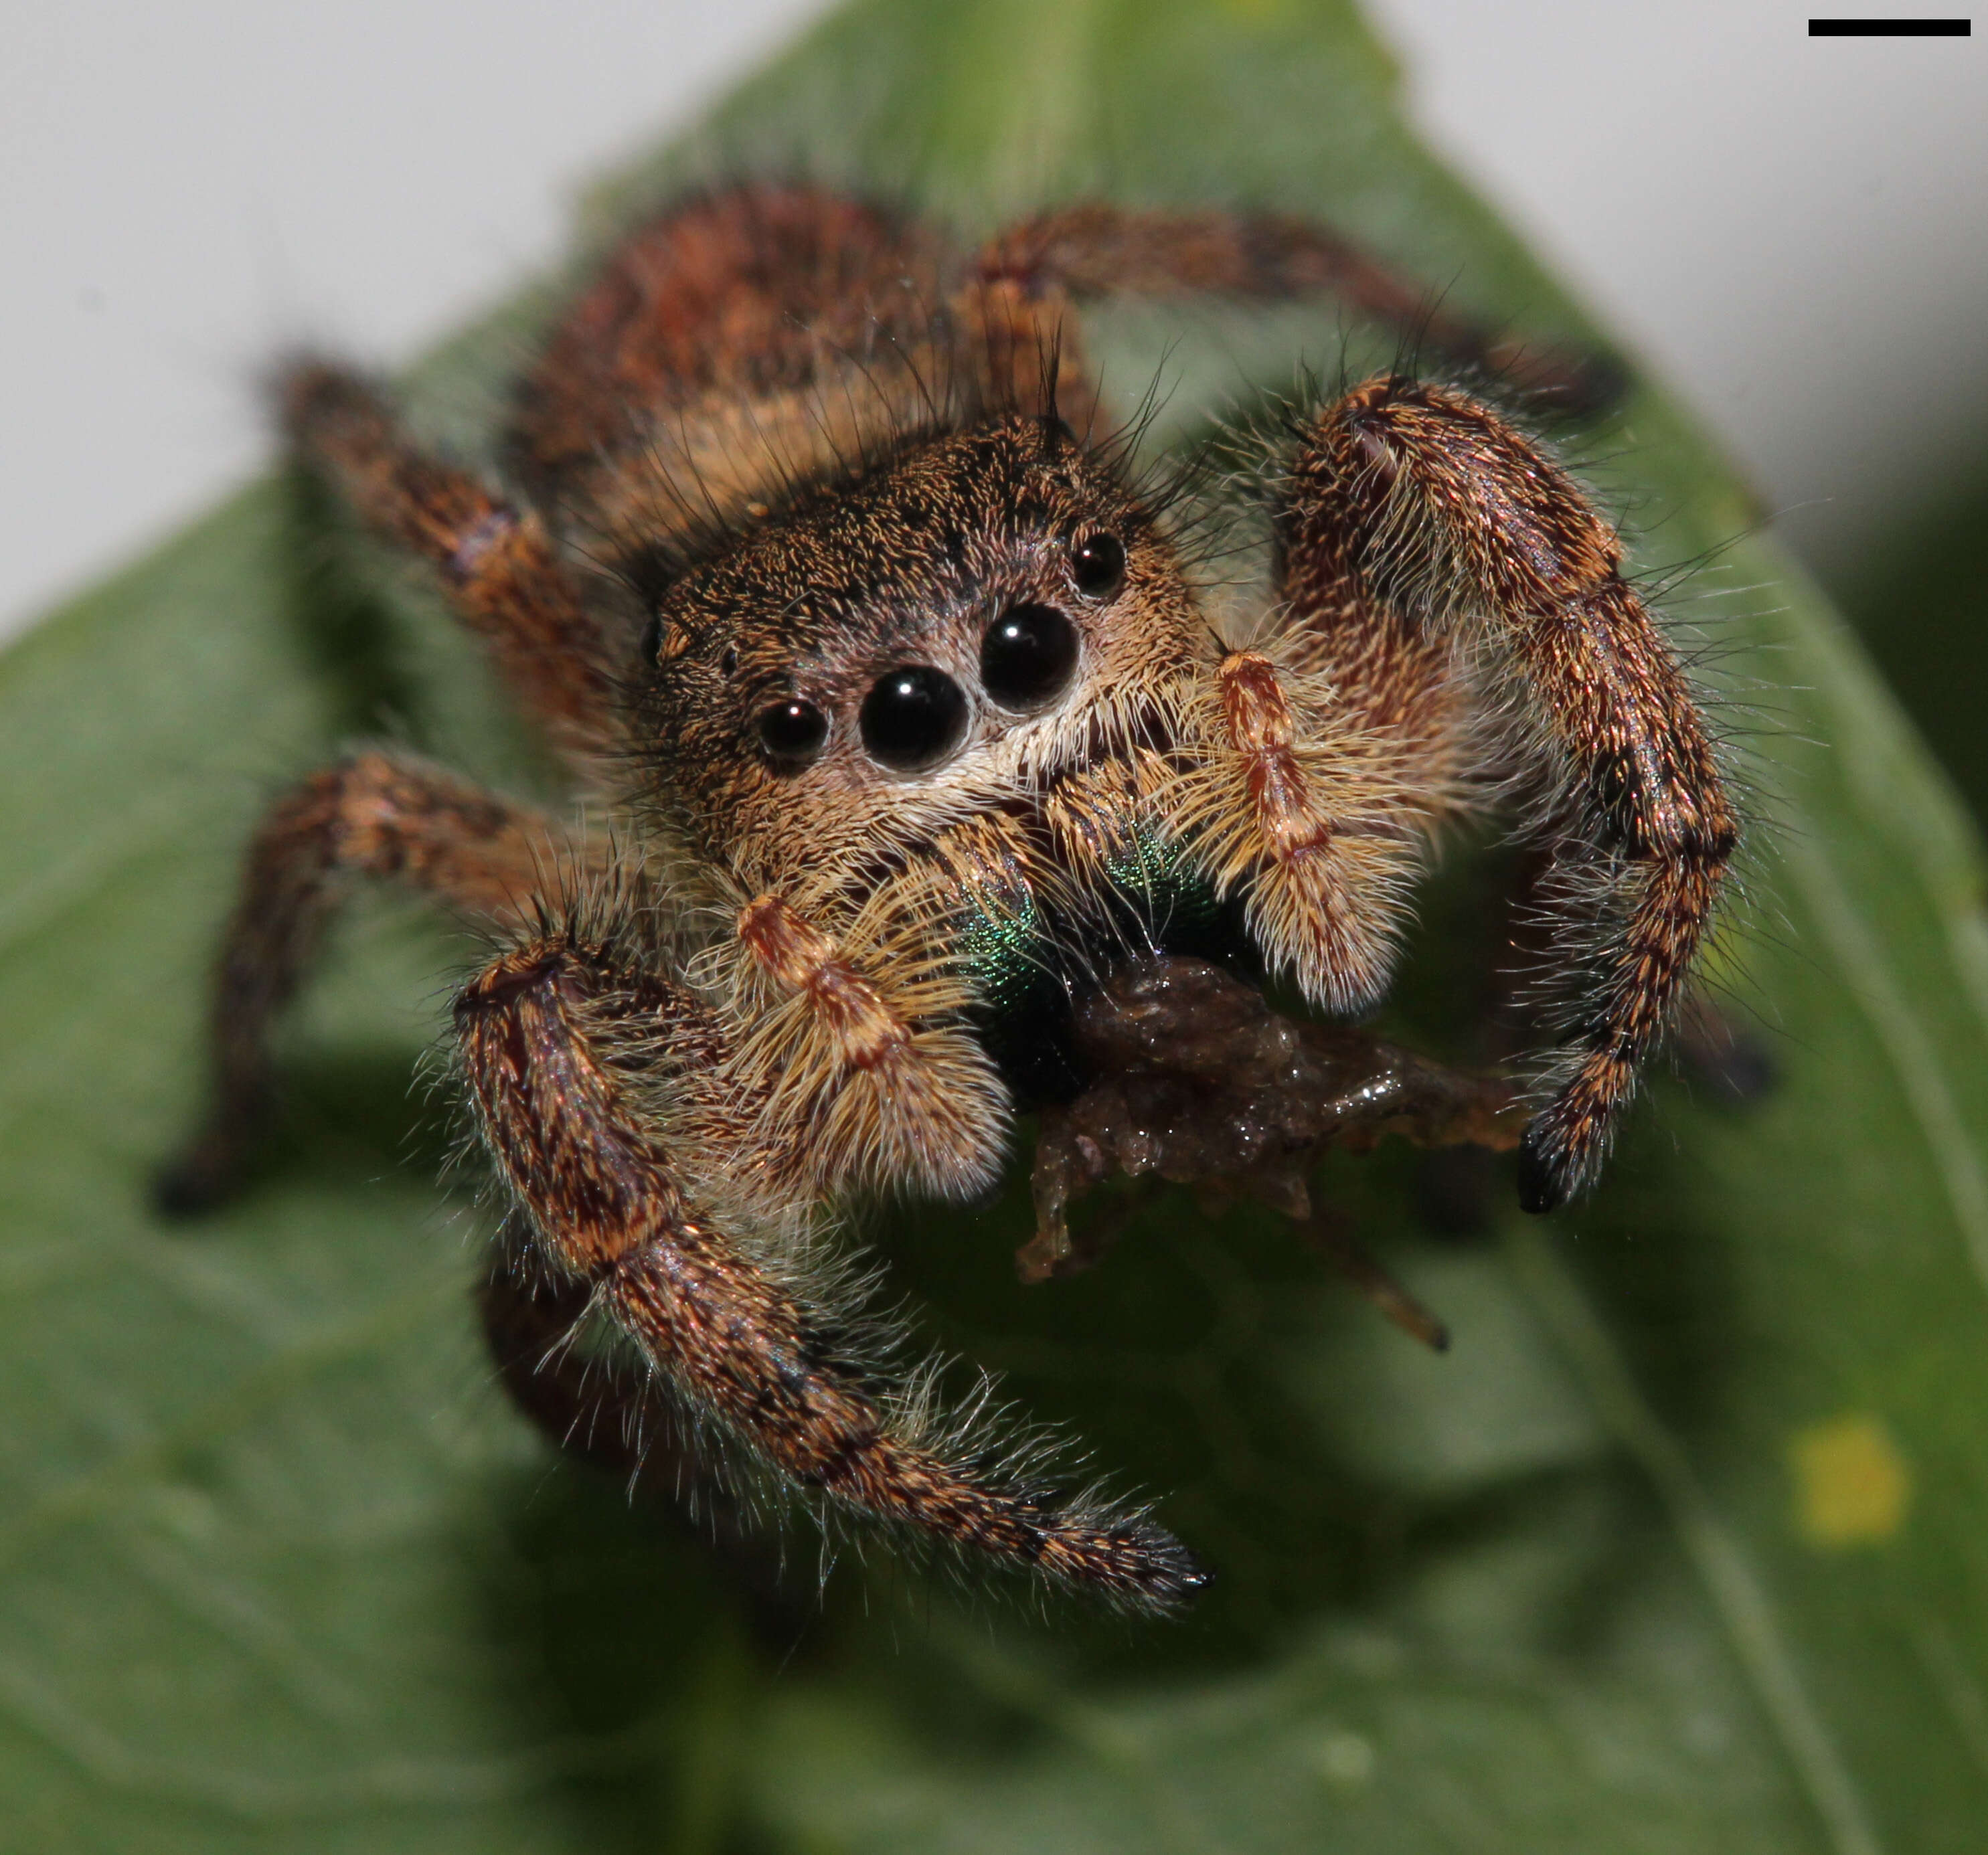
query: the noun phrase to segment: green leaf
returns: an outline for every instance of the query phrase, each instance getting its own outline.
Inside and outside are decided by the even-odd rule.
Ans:
[[[1091,1276],[1024,1290],[1009,1265],[1024,1208],[900,1217],[879,1239],[929,1328],[1150,1487],[1222,1581],[1185,1623],[1131,1626],[934,1590],[880,1556],[841,1568],[794,1646],[672,1525],[549,1455],[492,1385],[468,1310],[478,1215],[435,1187],[448,1128],[411,1082],[466,947],[389,901],[358,910],[287,1044],[294,1111],[247,1200],[193,1231],[150,1221],[144,1183],[192,1111],[202,978],[242,840],[265,796],[355,732],[390,731],[512,786],[544,779],[471,652],[419,594],[326,587],[300,569],[296,492],[264,483],[38,630],[2,661],[0,1073],[0,1780],[8,1846],[46,1850],[718,1849],[1962,1851],[1988,1821],[1988,949],[1978,848],[1923,753],[1814,590],[1750,525],[1746,496],[1659,392],[1644,388],[1603,434],[1604,490],[1637,506],[1646,565],[1709,560],[1671,602],[1710,642],[1756,819],[1747,909],[1718,977],[1759,1012],[1777,1085],[1743,1111],[1660,1083],[1592,1205],[1473,1246],[1422,1233],[1405,1155],[1331,1164],[1326,1184],[1457,1333],[1449,1358],[1422,1357],[1317,1271],[1274,1221],[1163,1201]],[[1401,123],[1392,69],[1347,8],[1325,0],[861,0],[725,105],[699,135],[595,199],[590,236],[695,181],[751,169],[881,188],[974,230],[1052,197],[1246,202],[1324,215],[1404,271],[1543,342],[1594,331]],[[1128,399],[1165,370],[1164,438],[1242,392],[1342,358],[1332,311],[1114,310],[1097,325],[1107,380]],[[417,382],[421,418],[472,448],[488,436],[506,366],[556,295],[550,285],[450,347]],[[1470,909],[1437,897],[1401,1012],[1442,1028],[1445,945]]]

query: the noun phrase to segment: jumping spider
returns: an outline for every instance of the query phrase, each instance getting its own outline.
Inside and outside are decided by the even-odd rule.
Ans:
[[[662,1427],[722,1477],[754,1470],[838,1508],[1139,1607],[1167,1607],[1203,1582],[1192,1556],[1144,1513],[1061,1492],[1040,1459],[934,1410],[928,1375],[890,1370],[855,1286],[822,1259],[830,1212],[878,1191],[969,1198],[1002,1173],[1017,1109],[1046,1105],[1053,1139],[1035,1272],[1054,1272],[1063,1198],[1111,1167],[1297,1184],[1305,1155],[1383,1130],[1520,1147],[1522,1201],[1538,1211],[1586,1186],[1700,945],[1736,830],[1688,681],[1619,564],[1617,537],[1536,443],[1465,393],[1390,373],[1296,414],[1267,482],[1274,586],[1246,637],[1212,620],[1170,525],[1106,441],[1073,305],[1108,292],[1339,296],[1454,358],[1523,369],[1313,224],[1276,216],[1080,207],[1047,213],[962,258],[928,228],[828,192],[765,184],[698,198],[634,232],[576,301],[522,381],[508,457],[518,502],[414,447],[373,388],[333,365],[298,364],[283,386],[294,440],[380,536],[424,559],[613,830],[579,827],[394,751],[358,752],[282,797],[257,831],[217,972],[211,1114],[162,1189],[182,1209],[214,1201],[236,1178],[270,1093],[267,1042],[350,878],[393,877],[487,927],[502,948],[456,997],[456,1057],[485,1146],[513,1206],[483,1306],[512,1388],[553,1433],[587,1441],[604,1421]],[[1341,1027],[1293,1025],[1229,974],[1273,975],[1341,1018],[1380,998],[1432,831],[1519,788],[1563,880],[1557,954],[1591,977],[1522,1143],[1502,1084],[1472,1083]],[[580,1360],[566,1343],[583,1323],[619,1336],[619,1352]]]

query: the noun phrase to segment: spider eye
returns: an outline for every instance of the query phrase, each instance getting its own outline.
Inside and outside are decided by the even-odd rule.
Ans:
[[[826,715],[815,704],[799,698],[792,698],[762,710],[757,718],[756,728],[762,748],[777,770],[790,772],[800,770],[817,756],[825,742],[829,728]]]
[[[948,755],[965,735],[969,706],[959,685],[942,672],[930,666],[906,666],[893,670],[878,679],[864,700],[858,718],[864,746],[876,760],[895,771],[910,772],[933,765]]]
[[[1084,538],[1072,549],[1071,572],[1078,590],[1088,598],[1103,599],[1117,592],[1124,583],[1126,561],[1123,545],[1114,536],[1100,532]]]
[[[1023,711],[1043,706],[1063,692],[1072,679],[1078,660],[1080,643],[1076,628],[1063,613],[1050,606],[1030,603],[1012,606],[996,618],[985,635],[980,653],[981,677],[989,696],[1002,708]]]

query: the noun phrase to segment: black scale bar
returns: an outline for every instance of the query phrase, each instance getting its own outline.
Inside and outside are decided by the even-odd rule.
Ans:
[[[1971,19],[1810,19],[1807,35],[1811,37],[1971,37]]]

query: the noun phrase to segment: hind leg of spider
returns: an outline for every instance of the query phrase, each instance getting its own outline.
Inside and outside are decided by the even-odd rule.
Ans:
[[[1481,367],[1566,413],[1594,413],[1619,400],[1625,383],[1621,364],[1607,357],[1527,347],[1435,309],[1430,291],[1396,276],[1352,243],[1317,222],[1294,215],[1222,211],[1155,212],[1095,202],[1059,208],[1003,230],[975,256],[969,275],[979,289],[1015,291],[1025,300],[1126,293],[1156,296],[1201,293],[1267,301],[1327,295],[1452,362]]]
[[[301,457],[335,483],[366,527],[431,563],[457,616],[483,641],[512,691],[562,749],[583,762],[605,745],[611,732],[619,655],[603,636],[540,521],[495,495],[474,475],[424,453],[402,431],[385,399],[369,382],[336,366],[308,360],[290,367],[279,384],[284,424]]]
[[[543,1269],[579,1286],[704,1421],[788,1485],[857,1512],[1128,1605],[1163,1609],[1186,1597],[1203,1576],[1182,1547],[1140,1513],[1109,1512],[1003,1469],[996,1446],[955,1437],[909,1393],[882,1387],[859,1359],[849,1316],[780,1272],[770,1238],[750,1247],[733,1231],[742,1213],[708,1209],[694,1198],[645,1103],[674,1042],[698,1038],[699,1005],[657,975],[629,964],[617,941],[561,931],[539,937],[502,956],[465,988],[456,1010],[461,1059],[492,1155],[531,1221]],[[752,1130],[718,1111],[699,1128],[698,1165],[708,1177],[763,1178],[765,1158]]]
[[[220,1202],[232,1191],[265,1120],[272,1092],[268,1044],[272,1023],[295,993],[346,890],[357,877],[395,880],[484,926],[514,927],[575,855],[552,819],[407,757],[374,751],[358,754],[313,775],[271,807],[252,840],[213,978],[209,1016],[209,1100],[202,1128],[155,1184],[162,1210],[189,1215]]]
[[[1706,932],[1736,836],[1736,823],[1689,681],[1648,610],[1621,574],[1621,542],[1558,465],[1496,414],[1461,394],[1392,376],[1371,380],[1306,421],[1276,512],[1284,598],[1294,627],[1287,654],[1328,688],[1346,722],[1391,743],[1404,777],[1421,769],[1423,818],[1440,815],[1444,783],[1503,771],[1483,718],[1496,711],[1557,810],[1555,860],[1564,890],[1601,899],[1607,927],[1599,946],[1582,944],[1570,922],[1556,930],[1552,956],[1560,966],[1594,972],[1573,1022],[1567,1073],[1526,1133],[1521,1154],[1521,1202],[1547,1211],[1591,1182],[1641,1063],[1670,1018]]]

